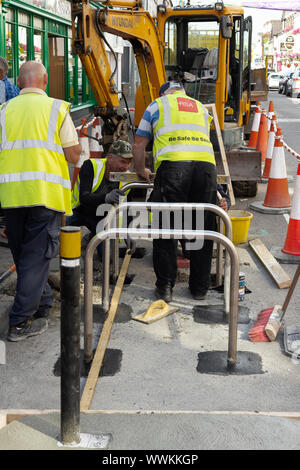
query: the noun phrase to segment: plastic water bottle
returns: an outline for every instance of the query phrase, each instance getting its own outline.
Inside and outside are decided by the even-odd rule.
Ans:
[[[245,273],[241,272],[239,274],[239,288],[238,301],[243,301],[245,296]]]

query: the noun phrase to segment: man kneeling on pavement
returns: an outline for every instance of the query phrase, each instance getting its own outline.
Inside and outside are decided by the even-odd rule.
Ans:
[[[82,166],[73,189],[72,199],[73,215],[66,219],[66,224],[76,226],[86,226],[91,233],[91,236],[95,236],[98,223],[107,215],[96,216],[97,207],[102,204],[118,204],[121,198],[125,195],[121,188],[121,182],[113,182],[108,179],[111,172],[126,172],[129,168],[133,157],[131,144],[128,141],[118,140],[112,143],[107,154],[106,158],[93,158],[85,161]],[[97,246],[99,259],[102,260],[102,243]]]

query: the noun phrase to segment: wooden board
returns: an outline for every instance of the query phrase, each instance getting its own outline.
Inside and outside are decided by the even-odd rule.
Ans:
[[[226,176],[230,177],[230,174],[227,159],[224,145],[220,127],[218,118],[215,104],[205,104],[204,107],[209,110],[212,114],[219,146],[224,172]],[[232,208],[235,204],[235,200],[231,179],[229,179],[228,186],[229,194],[231,202],[231,203]]]
[[[86,410],[90,408],[101,368],[107,346],[109,341],[110,335],[114,320],[116,314],[125,278],[131,258],[131,254],[127,251],[114,291],[111,301],[110,307],[102,329],[98,344],[90,370],[87,379],[81,398],[80,406],[81,410]]]
[[[277,261],[272,255],[260,239],[256,239],[248,242],[251,248],[260,260],[274,280],[279,288],[288,288],[291,284],[291,280],[287,273],[285,272]]]

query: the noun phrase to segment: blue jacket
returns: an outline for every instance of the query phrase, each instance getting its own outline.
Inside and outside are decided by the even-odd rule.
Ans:
[[[18,87],[11,83],[7,78],[8,77],[5,77],[1,80],[4,82],[6,91],[6,101],[7,101],[19,95],[20,91]]]

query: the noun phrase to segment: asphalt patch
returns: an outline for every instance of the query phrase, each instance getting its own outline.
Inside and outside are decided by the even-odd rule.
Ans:
[[[225,314],[224,307],[223,305],[214,305],[204,306],[198,305],[193,308],[193,317],[195,322],[209,324],[213,323],[228,324],[229,319],[227,314]],[[249,308],[239,305],[238,314],[238,324],[247,324],[250,322],[249,313]]]
[[[119,372],[121,368],[122,356],[122,351],[118,349],[107,349],[104,356],[102,366],[98,377],[107,376],[113,376]],[[80,350],[80,377],[87,377],[89,373],[92,364],[91,360],[88,364],[84,359],[84,350]],[[54,366],[53,371],[54,376],[59,377],[61,376],[61,357],[59,357]],[[95,355],[95,349],[92,354]]]
[[[129,305],[122,303],[121,302],[118,306],[117,312],[114,321],[114,323],[126,323],[132,320],[132,309]],[[93,309],[93,322],[103,324],[106,318],[108,312],[104,311],[101,305],[94,304]],[[82,307],[82,321],[84,318],[84,310]]]
[[[235,366],[229,369],[227,363],[228,351],[208,351],[206,352],[202,352],[198,354],[198,362],[196,370],[200,373],[204,374],[221,375],[242,375],[263,374],[261,357],[255,353],[242,351],[237,353],[237,362]]]

